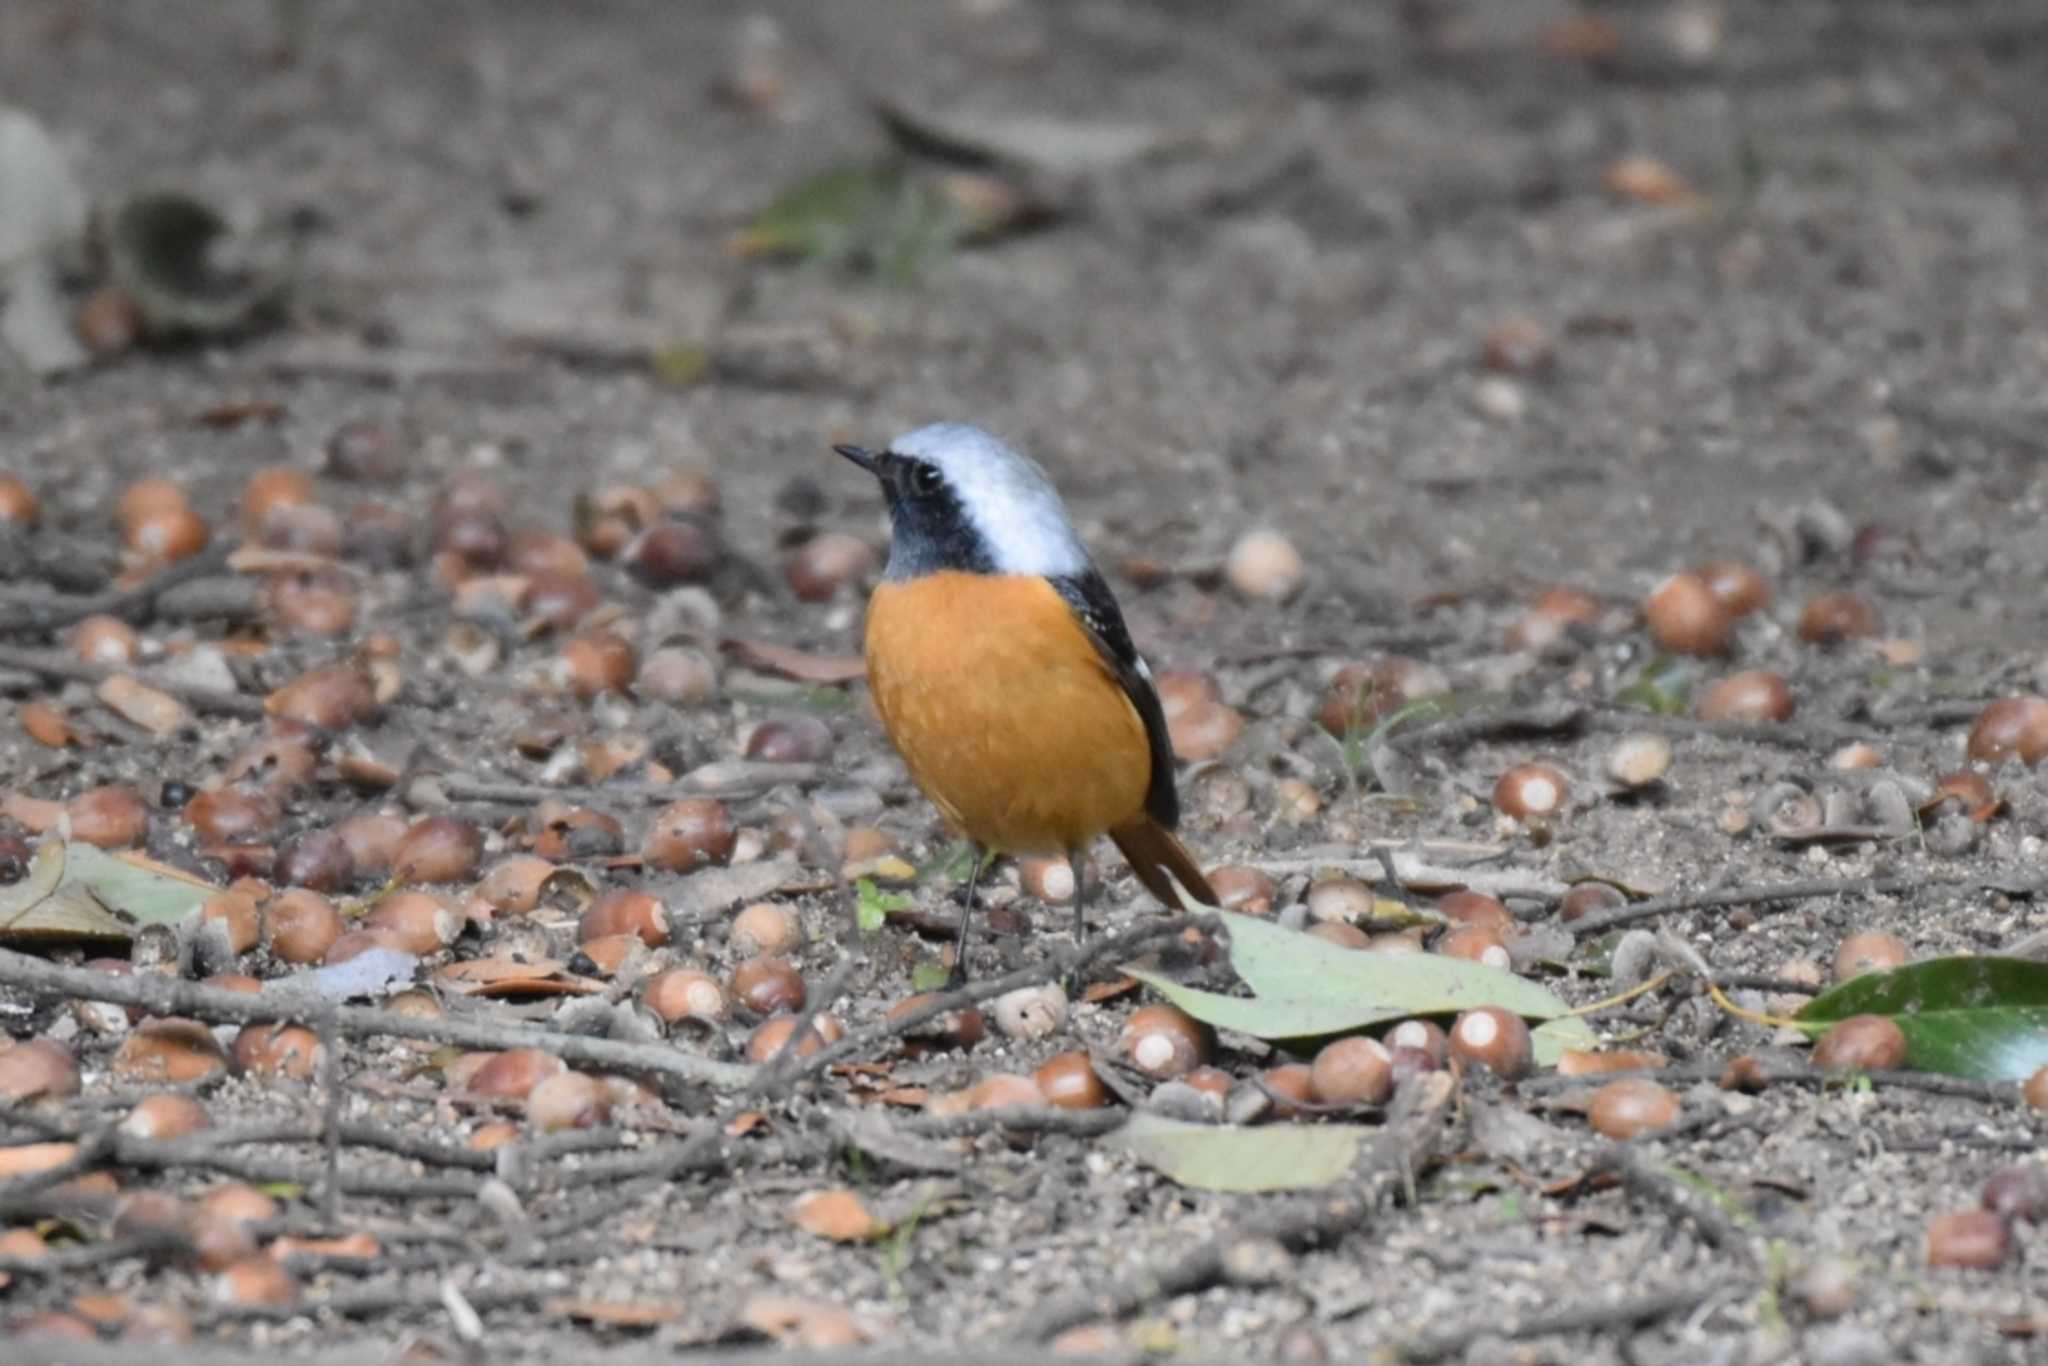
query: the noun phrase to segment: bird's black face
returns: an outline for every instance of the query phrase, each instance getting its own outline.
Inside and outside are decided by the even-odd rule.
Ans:
[[[907,580],[946,569],[993,574],[995,567],[990,551],[943,472],[932,462],[886,450],[876,452],[848,444],[833,447],[841,455],[873,474],[881,485],[891,517],[892,546],[884,577]]]

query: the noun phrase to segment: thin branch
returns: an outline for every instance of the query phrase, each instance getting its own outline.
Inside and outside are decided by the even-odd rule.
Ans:
[[[1456,1330],[1427,1336],[1399,1349],[1401,1361],[1430,1362],[1458,1355],[1483,1336],[1514,1340],[1607,1329],[1628,1329],[1691,1312],[1714,1297],[1749,1287],[1742,1283],[1720,1282],[1648,1292],[1609,1303],[1582,1304],[1501,1321],[1498,1317],[1484,1317]]]
[[[920,1007],[853,1033],[807,1057],[788,1079],[790,1085],[823,1073],[830,1065],[904,1037],[940,1015],[1026,987],[1036,986],[1078,974],[1101,961],[1118,959],[1156,941],[1172,938],[1193,927],[1214,933],[1219,927],[1213,915],[1178,915],[1160,919],[1150,919],[1125,932],[1101,936],[1075,947],[1056,950],[1039,962],[1004,975],[937,994]]]
[[[0,668],[9,668],[48,679],[98,684],[118,675],[131,676],[201,712],[259,720],[266,715],[263,699],[158,677],[128,665],[111,667],[90,664],[68,654],[0,646]]]
[[[260,993],[243,993],[150,974],[119,975],[57,965],[11,951],[0,950],[0,984],[46,998],[79,998],[140,1007],[153,1014],[189,1017],[212,1023],[271,1022],[281,1018],[330,1019],[337,1034],[348,1039],[380,1036],[418,1039],[476,1050],[541,1049],[572,1064],[666,1077],[691,1084],[729,1090],[750,1083],[756,1068],[703,1058],[664,1044],[637,1043],[570,1034],[515,1022],[497,1022],[467,1017],[421,1018],[373,1007],[341,1006],[273,984]]]
[[[1895,876],[1808,880],[1769,885],[1724,888],[1658,897],[1586,916],[1563,927],[1577,938],[1601,935],[1610,929],[1675,913],[1831,896],[1864,896],[1909,892],[1920,888],[1977,886],[1983,884],[1981,877]]]
[[[0,632],[29,630],[49,633],[96,615],[112,616],[137,623],[147,621],[160,595],[185,583],[221,573],[238,544],[225,539],[188,558],[168,565],[139,584],[89,595],[60,597],[42,601],[16,599],[0,615]]]

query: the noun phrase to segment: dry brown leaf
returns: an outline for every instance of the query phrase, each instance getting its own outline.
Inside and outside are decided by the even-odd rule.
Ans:
[[[505,958],[484,958],[446,964],[435,972],[435,981],[444,988],[462,994],[494,998],[592,994],[603,990],[603,984],[567,973],[562,963],[554,960],[523,961]]]
[[[548,1302],[545,1309],[549,1315],[601,1326],[619,1328],[652,1328],[679,1318],[681,1314],[681,1307],[673,1303],[646,1301],[608,1301],[584,1299],[562,1299]]]
[[[1555,22],[1543,30],[1540,41],[1546,55],[1560,59],[1590,61],[1611,59],[1620,53],[1623,35],[1614,24],[1603,18],[1581,15]]]
[[[832,684],[853,681],[865,677],[865,663],[861,656],[810,652],[772,642],[742,639],[728,639],[722,642],[722,649],[750,667],[805,682]]]
[[[1644,154],[1632,154],[1617,159],[1603,172],[1603,183],[1611,192],[1644,204],[1664,206],[1698,203],[1703,198],[1684,178],[1662,161]]]
[[[79,736],[70,725],[64,711],[55,704],[47,701],[33,701],[24,704],[18,709],[17,716],[24,732],[37,742],[51,748],[62,748],[79,743]]]
[[[10,793],[0,796],[0,815],[14,821],[35,834],[47,833],[55,827],[66,811],[65,803],[33,798],[17,793]]]
[[[875,1216],[857,1194],[849,1189],[841,1187],[805,1193],[795,1200],[790,1209],[790,1219],[806,1232],[838,1242],[865,1242],[885,1231],[887,1226]]]
[[[877,1102],[909,1108],[923,1108],[931,1097],[928,1088],[917,1086],[902,1086],[889,1088],[875,1093],[871,1099]]]
[[[768,1123],[767,1118],[763,1113],[749,1110],[741,1112],[728,1121],[724,1128],[725,1134],[730,1137],[739,1137],[763,1127]]]
[[[740,1322],[784,1346],[820,1350],[863,1345],[871,1340],[870,1335],[853,1315],[842,1307],[819,1301],[779,1295],[757,1295],[746,1302],[739,1311]]]
[[[101,702],[118,715],[160,738],[170,735],[188,721],[189,714],[183,704],[170,695],[123,674],[109,677],[100,684],[97,694]]]
[[[1121,977],[1091,983],[1083,989],[1081,998],[1084,1002],[1097,1003],[1123,996],[1135,990],[1139,984],[1135,978]]]
[[[67,1142],[51,1142],[26,1144],[0,1148],[0,1181],[41,1173],[61,1165],[73,1157],[77,1145]]]
[[[132,1306],[125,1297],[116,1293],[103,1291],[78,1295],[71,1301],[70,1308],[77,1315],[101,1326],[115,1326],[126,1320],[132,1312]]]
[[[227,429],[250,423],[275,423],[283,419],[287,411],[283,402],[263,399],[225,401],[200,411],[193,416],[194,423],[200,426]]]
[[[237,573],[259,575],[323,573],[350,567],[331,557],[311,552],[286,550],[254,545],[245,545],[232,552],[226,560],[226,567]]]
[[[381,1255],[381,1242],[369,1232],[360,1231],[334,1238],[303,1238],[286,1235],[275,1238],[267,1249],[268,1255],[279,1260],[294,1254],[302,1254],[315,1257],[369,1260]]]

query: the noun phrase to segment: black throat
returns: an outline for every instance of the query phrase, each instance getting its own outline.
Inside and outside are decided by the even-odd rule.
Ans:
[[[947,570],[987,574],[999,572],[988,546],[951,486],[942,482],[930,490],[916,490],[912,467],[918,463],[910,458],[883,453],[880,477],[891,519],[891,548],[884,575],[891,580],[905,580]]]

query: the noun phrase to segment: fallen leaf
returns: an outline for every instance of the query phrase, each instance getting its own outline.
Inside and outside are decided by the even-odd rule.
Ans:
[[[728,1137],[740,1137],[760,1129],[768,1123],[766,1115],[758,1111],[744,1111],[735,1115],[724,1127],[724,1131]]]
[[[942,110],[885,98],[876,102],[876,111],[886,130],[906,150],[967,165],[1008,165],[1021,170],[1058,177],[1101,173],[1114,170],[1170,144],[1173,135],[1150,125],[1023,111],[987,113],[956,108]]]
[[[860,1242],[869,1240],[886,1231],[886,1227],[869,1209],[859,1196],[849,1189],[841,1187],[801,1194],[791,1205],[789,1216],[797,1226],[812,1234],[838,1242]]]
[[[1093,1004],[1121,997],[1135,990],[1140,985],[1136,979],[1128,976],[1120,976],[1113,979],[1091,982],[1082,990],[1081,1001]]]
[[[672,1302],[638,1301],[610,1301],[583,1299],[564,1299],[549,1302],[544,1311],[550,1315],[599,1326],[618,1328],[652,1328],[679,1318],[682,1313],[681,1306]]]
[[[1703,196],[1672,168],[1656,158],[1643,154],[1634,154],[1620,157],[1603,171],[1603,183],[1610,192],[1645,204],[1661,206],[1694,204],[1702,202]]]
[[[516,998],[559,995],[586,995],[604,991],[603,983],[569,974],[561,962],[547,959],[525,961],[508,958],[482,958],[446,964],[434,973],[436,984],[459,994],[496,998]]]
[[[79,1294],[70,1303],[71,1310],[79,1316],[104,1327],[118,1325],[132,1314],[132,1306],[124,1296],[110,1292]]]
[[[51,748],[62,748],[79,743],[79,737],[70,725],[64,711],[55,704],[45,701],[23,703],[16,714],[24,732],[37,742]]]
[[[370,1260],[378,1257],[382,1251],[379,1239],[367,1232],[358,1232],[331,1238],[303,1238],[286,1235],[275,1238],[267,1249],[269,1257],[279,1260],[294,1254],[320,1258]]]
[[[10,887],[0,888],[0,942],[46,938],[130,939],[140,924],[176,924],[190,915],[220,887],[146,859],[130,859],[78,842],[68,844],[53,837],[42,840],[32,857],[27,876]]]
[[[279,422],[285,417],[287,410],[283,403],[275,400],[255,399],[222,402],[201,410],[193,416],[193,421],[200,426],[227,429],[258,422],[269,424]]]
[[[871,1098],[876,1102],[908,1108],[923,1108],[928,1102],[930,1095],[929,1089],[921,1086],[898,1086],[875,1092]]]
[[[121,717],[159,738],[167,737],[185,725],[189,719],[189,712],[176,698],[124,674],[118,674],[105,679],[96,691],[100,701]]]
[[[1892,1018],[1906,1036],[1908,1069],[1988,1080],[2023,1080],[2048,1063],[2048,964],[2007,956],[1933,958],[1886,971],[1863,974],[1835,987],[1806,1004],[1792,1019],[1796,1026],[1814,1038],[1838,1020],[1871,1013]]]
[[[1510,972],[1469,961],[1437,956],[1364,954],[1248,916],[1218,911],[1230,935],[1230,965],[1256,996],[1230,996],[1190,987],[1134,966],[1123,970],[1158,991],[1176,1006],[1208,1024],[1272,1040],[1325,1037],[1415,1015],[1448,1015],[1482,1006],[1496,1006],[1545,1022],[1532,1031],[1538,1060],[1548,1062],[1566,1047],[1591,1047],[1594,1035],[1584,1021],[1568,1015],[1569,1006],[1544,986]]]
[[[295,574],[318,573],[349,567],[331,557],[310,552],[281,549],[257,545],[243,545],[230,553],[225,563],[232,572],[251,574]]]
[[[1124,1150],[1141,1163],[1181,1185],[1197,1189],[1237,1192],[1311,1189],[1334,1184],[1347,1177],[1362,1145],[1380,1131],[1361,1125],[1269,1125],[1254,1128],[1188,1123],[1140,1110],[1123,1127],[1102,1138],[1103,1145]]]
[[[865,660],[859,655],[816,653],[767,641],[728,639],[721,642],[721,649],[749,667],[799,681],[826,684],[842,683],[865,678]]]
[[[69,1161],[76,1152],[76,1145],[68,1142],[49,1142],[0,1147],[0,1181],[42,1173]]]
[[[784,1346],[820,1350],[861,1345],[871,1341],[871,1335],[851,1313],[839,1306],[820,1301],[773,1295],[757,1295],[744,1303],[739,1310],[739,1322]]]

